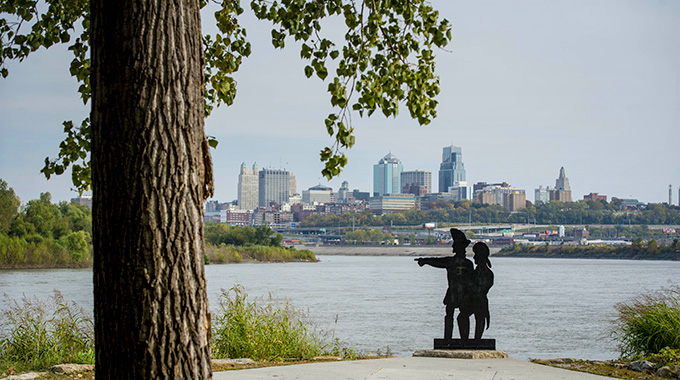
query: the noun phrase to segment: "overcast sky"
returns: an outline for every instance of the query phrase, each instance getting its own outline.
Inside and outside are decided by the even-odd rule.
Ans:
[[[460,145],[469,183],[504,181],[527,191],[527,199],[534,201],[533,190],[539,186],[554,186],[560,167],[564,167],[576,201],[591,192],[649,202],[668,202],[668,186],[673,183],[673,203],[677,204],[680,181],[680,1],[571,0],[443,1],[432,2],[453,25],[453,40],[446,51],[438,51],[437,67],[442,89],[437,119],[423,128],[410,119],[404,106],[399,117],[386,119],[378,112],[370,118],[353,118],[358,143],[348,152],[349,164],[339,177],[328,183],[320,174],[319,150],[332,144],[322,121],[331,110],[325,82],[305,78],[298,48],[289,42],[289,50],[274,50],[269,40],[269,25],[244,16],[253,51],[237,75],[239,91],[234,106],[217,109],[206,122],[206,133],[217,137],[220,143],[213,156],[216,190],[214,199],[224,202],[236,199],[240,164],[289,169],[297,176],[298,192],[320,183],[338,189],[342,181],[348,181],[350,188],[372,192],[372,166],[390,151],[402,161],[405,170],[432,170],[435,190],[443,146]],[[69,53],[62,47],[39,51],[20,63],[9,63],[10,77],[0,80],[0,175],[25,202],[48,190],[56,201],[75,197],[69,174],[46,181],[40,172],[46,156],[55,157],[63,135],[62,120],[81,121],[90,111],[77,97],[75,80],[68,75]],[[204,15],[204,30],[210,32],[210,13]]]

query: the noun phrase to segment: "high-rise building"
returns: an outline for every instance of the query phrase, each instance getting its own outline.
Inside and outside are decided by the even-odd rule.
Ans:
[[[403,167],[401,161],[390,152],[387,155],[380,159],[378,163],[373,166],[374,181],[373,192],[374,197],[386,194],[396,194],[401,193],[401,174],[403,171]]]
[[[350,196],[348,181],[343,181],[341,186],[338,190],[336,198],[336,202],[341,203],[346,203],[347,201]]]
[[[459,147],[453,146],[443,147],[442,161],[439,172],[439,192],[442,193],[448,192],[449,187],[453,186],[457,183],[466,181],[466,175],[463,162],[462,161],[462,149]]]
[[[403,191],[404,188],[409,187],[409,189],[414,185],[421,186],[425,187],[425,193],[430,193],[432,186],[432,172],[428,171],[418,170],[414,170],[410,171],[403,171],[401,174],[401,181],[402,193],[406,193],[409,191]]]
[[[414,209],[416,204],[414,194],[388,194],[379,196],[371,197],[369,201],[369,207],[374,214],[381,215],[396,212],[402,212]]]
[[[513,212],[521,210],[526,208],[526,196],[524,191],[514,191],[510,193],[503,193],[504,201],[504,208],[508,211]]]
[[[454,185],[450,187],[448,192],[452,194],[455,201],[469,200],[473,200],[473,186],[468,186],[467,181],[457,181]]]
[[[302,190],[302,203],[310,205],[320,203],[335,203],[335,195],[331,188],[320,184],[315,186],[311,187],[307,190]]]
[[[258,166],[254,163],[251,170],[247,169],[245,161],[241,166],[238,183],[238,200],[237,198],[238,205],[241,210],[253,210],[258,207],[259,201]]]
[[[559,176],[556,180],[556,184],[554,189],[550,191],[550,200],[553,201],[571,202],[572,200],[570,187],[568,178],[566,177],[564,167],[561,167],[560,171]]]
[[[258,203],[260,207],[267,207],[273,202],[279,205],[281,205],[288,202],[290,196],[296,192],[296,180],[293,173],[283,169],[262,169],[259,173],[258,183],[259,189],[259,201]]]
[[[550,194],[551,190],[552,190],[550,186],[544,187],[539,185],[539,189],[535,189],[535,199],[534,203],[536,204],[541,203],[548,203],[550,200]]]
[[[474,192],[474,199],[483,204],[497,204],[506,208],[507,209],[508,194],[515,194],[514,197],[516,207],[524,208],[526,199],[525,190],[512,187],[512,186],[503,181],[502,186],[498,184],[488,184],[482,188]],[[520,195],[524,200],[523,204],[519,199]],[[494,194],[493,197],[487,194]]]

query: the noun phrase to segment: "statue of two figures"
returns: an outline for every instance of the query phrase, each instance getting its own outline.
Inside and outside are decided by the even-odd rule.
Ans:
[[[455,256],[418,258],[414,260],[421,266],[428,264],[434,267],[447,269],[448,288],[443,302],[446,308],[444,339],[435,339],[434,349],[476,349],[495,350],[495,339],[482,339],[483,332],[489,325],[490,319],[487,294],[489,290],[493,285],[494,277],[489,259],[489,248],[484,242],[477,242],[473,247],[475,266],[466,256],[466,249],[471,242],[462,231],[454,228],[450,230],[453,240],[453,250]],[[455,309],[460,310],[457,319],[461,339],[452,339]],[[470,330],[470,316],[475,317],[475,325],[474,340],[469,340]]]

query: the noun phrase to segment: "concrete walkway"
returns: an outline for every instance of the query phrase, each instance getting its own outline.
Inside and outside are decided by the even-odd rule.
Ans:
[[[396,358],[302,364],[296,365],[215,372],[213,380],[248,380],[252,379],[301,380],[346,380],[350,379],[375,380],[534,380],[603,380],[612,378],[544,366],[514,359],[462,359],[419,357],[402,357]]]

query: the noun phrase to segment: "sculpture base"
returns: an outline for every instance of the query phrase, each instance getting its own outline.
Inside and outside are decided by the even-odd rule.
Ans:
[[[464,340],[460,339],[440,339],[434,338],[434,349],[461,350],[459,349],[470,350],[496,350],[496,343],[495,339],[481,339],[477,340],[473,339]]]
[[[508,354],[502,351],[488,350],[448,350],[438,349],[436,350],[419,350],[413,353],[413,357],[430,357],[443,358],[466,359],[497,359],[508,358]]]

